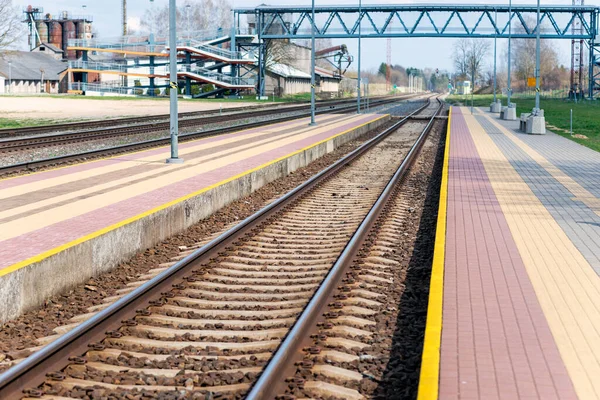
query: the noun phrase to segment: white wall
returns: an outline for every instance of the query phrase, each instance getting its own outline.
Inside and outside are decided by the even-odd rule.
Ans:
[[[6,80],[4,77],[0,76],[0,94],[4,94],[8,88],[4,86],[7,85]]]
[[[41,92],[41,82],[39,81],[12,80],[12,84],[9,90],[8,80],[4,78],[5,80],[4,84],[0,83],[6,94],[10,93],[13,94],[37,94]],[[49,89],[49,94],[50,93],[58,93],[59,86],[58,82],[54,82],[54,88],[51,83],[48,89],[45,82],[45,90]]]

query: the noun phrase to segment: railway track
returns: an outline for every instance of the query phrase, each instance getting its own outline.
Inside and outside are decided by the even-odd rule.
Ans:
[[[94,130],[102,128],[112,128],[116,126],[122,126],[138,124],[148,124],[151,120],[153,124],[162,121],[168,122],[169,118],[169,114],[162,115],[109,119],[57,124],[29,127],[0,129],[0,138],[11,138],[20,136],[50,134],[51,133],[71,131]],[[273,107],[268,107],[261,105],[238,107],[233,107],[222,110],[217,109],[200,111],[186,112],[179,113],[180,121],[192,118],[205,118],[212,115],[219,114],[227,114],[245,112],[256,110],[259,111],[268,111],[272,112],[277,110],[281,111],[306,109],[309,105],[306,103],[287,103],[284,105]],[[346,100],[323,100],[317,101],[317,106],[327,106],[355,102],[355,100],[348,99]]]
[[[9,174],[36,170],[40,168],[72,162],[144,149],[169,144],[170,138],[166,137],[157,139],[142,141],[83,152],[48,158],[28,161],[10,165],[0,166],[0,176]],[[103,139],[132,133],[130,132],[124,133],[119,131],[115,132],[98,134],[93,132],[60,134],[41,137],[35,137],[22,139],[0,140],[0,153],[34,148],[39,147],[63,145],[82,141]],[[290,121],[308,115],[306,113],[274,118],[268,120],[235,125],[222,128],[209,129],[201,131],[179,134],[179,141],[183,142],[200,138],[218,135],[280,122]],[[317,109],[316,114],[322,114],[336,112],[346,112],[354,110],[355,104],[331,108]],[[371,105],[376,106],[392,103],[405,99],[404,97],[395,97],[376,100],[372,100]],[[215,123],[216,121],[203,118],[204,123]],[[242,118],[248,118],[245,113]],[[151,132],[154,128],[148,128]]]
[[[6,153],[52,146],[57,146],[87,141],[107,139],[121,136],[169,130],[169,120],[159,120],[148,122],[149,116],[143,119],[137,118],[131,121],[118,119],[98,122],[102,126],[96,127],[92,124],[93,129],[86,123],[79,124],[79,130],[48,134],[42,134],[38,132],[33,136],[25,136],[17,130],[10,130],[11,134],[3,138],[3,134],[0,129],[0,153]],[[297,106],[257,109],[250,111],[246,109],[236,109],[234,113],[228,112],[224,115],[206,116],[187,118],[180,118],[179,128],[194,128],[201,124],[212,124],[227,121],[240,120],[250,117],[257,117],[282,113],[306,111],[309,106],[305,104]],[[346,100],[338,100],[325,103],[317,103],[319,113],[345,110],[351,108],[353,103]],[[412,96],[376,99],[372,101],[378,104],[384,103],[393,99],[398,101]],[[50,126],[43,129],[51,129],[55,132],[60,130]],[[30,128],[20,128],[26,130]]]
[[[404,119],[288,194],[200,248],[187,251],[172,265],[159,269],[107,306],[0,376],[0,398],[20,398],[28,387],[26,398],[75,398],[111,396],[124,398],[134,390],[156,394],[164,397],[221,395],[225,398],[265,398],[285,393],[285,376],[294,376],[295,356],[302,353],[303,338],[316,329],[316,323],[329,303],[338,284],[388,201],[395,198],[394,193],[416,157],[442,107],[441,103],[422,107],[431,113],[430,122],[420,122],[422,130],[402,135],[398,129],[410,120]],[[362,303],[377,298],[355,281],[346,280],[343,291],[346,297],[334,302],[332,307],[361,309]],[[373,267],[363,278],[370,286],[386,281],[386,271]],[[294,387],[310,388],[311,384],[294,377]],[[328,375],[327,369],[304,361],[303,367],[316,368]],[[353,318],[336,316],[337,322],[353,324]],[[334,350],[329,356],[343,360],[346,355]],[[307,351],[324,354],[313,345]],[[318,333],[317,339],[327,340],[326,334]],[[330,332],[338,329],[332,324],[326,327]]]

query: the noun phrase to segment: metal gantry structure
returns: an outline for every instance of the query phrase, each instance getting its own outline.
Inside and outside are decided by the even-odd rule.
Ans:
[[[569,97],[576,99],[582,95],[584,91],[583,85],[584,71],[584,39],[573,39],[571,42],[571,67],[570,86]],[[573,32],[580,33],[582,30],[582,24],[575,20],[571,28]],[[584,0],[572,0],[572,4],[578,6],[584,5]]]
[[[314,20],[309,6],[262,6],[255,8],[234,8],[234,22],[239,30],[240,15],[253,15],[256,22],[256,32],[259,44],[271,39],[311,39],[311,28],[314,21],[316,39],[346,38],[422,38],[476,38],[505,39],[509,37],[509,24],[512,24],[512,39],[536,39],[536,23],[537,5],[508,5],[412,4],[395,5],[364,5],[359,9],[358,5],[346,6],[316,6]],[[589,49],[589,97],[600,94],[600,41],[598,26],[599,8],[595,6],[573,5],[545,5],[540,7],[540,39],[583,40]],[[264,63],[259,62],[258,91],[264,96]]]

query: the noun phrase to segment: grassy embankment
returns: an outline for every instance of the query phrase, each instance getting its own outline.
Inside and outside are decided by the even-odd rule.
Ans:
[[[5,118],[0,118],[0,129],[30,127],[46,125],[75,122],[83,121],[83,119],[66,119],[62,120],[48,119],[33,119],[25,118],[21,119]]]
[[[560,99],[541,99],[540,104],[545,113],[547,128],[556,133],[579,143],[600,152],[600,101],[584,101],[577,103]],[[535,104],[535,98],[530,96],[526,97],[521,97],[517,95],[510,100],[517,104],[517,116],[519,117],[522,112],[530,112]],[[493,97],[492,95],[474,95],[474,107],[489,107]],[[445,100],[451,104],[471,106],[471,97],[454,95],[449,97]],[[569,134],[570,122],[570,110],[573,109],[573,132],[575,136],[573,137]],[[506,102],[506,97],[502,98],[504,105]],[[588,138],[581,137],[582,135]]]

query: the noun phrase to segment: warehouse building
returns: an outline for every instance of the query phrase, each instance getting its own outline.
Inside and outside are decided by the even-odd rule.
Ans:
[[[0,54],[0,94],[26,94],[49,93],[66,93],[68,89],[68,82],[67,63],[55,59],[53,55],[42,52],[34,52],[13,51]]]

